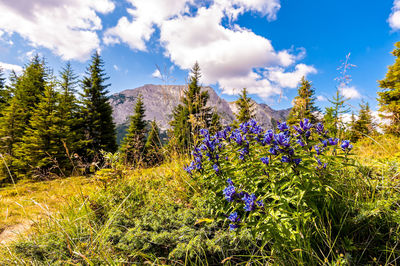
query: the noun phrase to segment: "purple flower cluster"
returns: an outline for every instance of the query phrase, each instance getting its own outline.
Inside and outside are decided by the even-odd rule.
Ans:
[[[344,152],[348,152],[352,150],[351,149],[353,148],[353,145],[351,145],[349,140],[344,140],[341,145],[341,147]]]
[[[257,160],[256,168],[248,173],[255,171],[256,175],[263,173],[268,176],[275,170],[278,164],[284,164],[294,168],[302,162],[301,156],[315,157],[315,167],[321,174],[328,165],[325,161],[324,154],[333,149],[335,153],[339,146],[346,153],[350,152],[353,147],[348,140],[341,141],[336,138],[328,138],[328,132],[321,123],[313,125],[309,119],[305,119],[296,126],[290,127],[284,122],[278,122],[277,130],[265,130],[253,120],[240,124],[238,128],[227,127],[213,135],[206,129],[200,130],[201,142],[192,152],[193,160],[185,169],[189,174],[196,172],[212,173],[218,175],[219,181],[232,170],[224,165],[235,164],[242,164],[246,167]],[[255,194],[248,193],[236,187],[232,180],[228,178],[227,185],[223,190],[224,199],[233,204],[239,204],[244,208],[226,216],[230,222],[229,229],[234,230],[238,228],[245,216],[239,217],[241,213],[245,214],[250,212],[264,210],[264,204],[262,200],[258,200]],[[260,157],[252,158],[253,153]],[[219,183],[220,187],[224,185]]]
[[[234,212],[228,216],[228,218],[231,222],[229,226],[229,228],[231,231],[237,229],[239,226],[240,221],[241,221],[240,217],[239,217],[237,212]]]
[[[257,198],[254,194],[250,194],[244,191],[239,191],[235,186],[232,180],[228,179],[227,181],[228,185],[223,191],[224,196],[227,201],[230,202],[237,201],[235,202],[240,202],[244,203],[244,209],[246,212],[250,212],[255,210],[258,208],[263,208],[264,204],[262,200],[257,200]],[[236,211],[227,218],[232,222],[230,225],[230,230],[235,230],[239,225],[240,219]]]

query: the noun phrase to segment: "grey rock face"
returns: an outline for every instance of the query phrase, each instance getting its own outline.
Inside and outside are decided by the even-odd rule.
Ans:
[[[134,105],[139,94],[143,95],[143,99],[146,110],[145,115],[145,120],[151,120],[155,119],[159,125],[160,129],[165,130],[169,128],[169,121],[171,120],[173,108],[179,104],[181,97],[186,86],[180,85],[152,85],[148,84],[138,88],[127,90],[111,95],[110,102],[113,109],[113,116],[114,122],[118,125],[125,124],[133,112]],[[205,87],[209,94],[209,98],[208,105],[218,112],[222,119],[222,123],[226,125],[231,123],[235,117],[236,108],[234,103],[230,103],[219,97],[215,91],[210,87]],[[271,118],[276,121],[285,120],[291,109],[281,110],[274,110],[265,104],[257,104],[256,102],[255,107],[256,119],[264,128],[272,128]]]

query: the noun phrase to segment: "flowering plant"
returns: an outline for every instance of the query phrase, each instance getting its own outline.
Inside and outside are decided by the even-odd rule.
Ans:
[[[316,214],[321,212],[334,193],[332,182],[335,178],[335,174],[348,165],[348,155],[353,147],[348,140],[341,141],[329,136],[328,132],[321,123],[314,125],[307,119],[303,119],[297,126],[290,127],[285,123],[278,123],[277,130],[264,130],[256,121],[251,120],[234,129],[229,126],[213,135],[206,130],[201,130],[202,139],[193,152],[193,161],[184,169],[192,176],[199,179],[203,187],[208,194],[208,203],[213,209],[216,214],[228,221],[230,230],[235,230],[245,227],[249,228],[256,236],[265,239],[288,244],[292,241],[299,243],[305,230],[310,230],[310,225]]]

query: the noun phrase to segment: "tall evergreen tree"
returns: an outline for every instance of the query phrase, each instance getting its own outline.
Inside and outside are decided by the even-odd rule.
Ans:
[[[294,101],[294,105],[290,112],[287,120],[288,124],[292,125],[297,123],[301,120],[307,118],[313,123],[317,122],[316,112],[320,111],[318,107],[316,106],[315,101],[316,101],[315,94],[315,90],[313,89],[310,81],[306,80],[303,75],[300,85],[298,89],[298,96],[295,97]]]
[[[222,128],[221,122],[221,118],[217,111],[215,109],[212,114],[212,116],[210,124],[209,130],[211,134],[215,134],[216,132],[221,130]]]
[[[381,90],[378,94],[378,100],[380,107],[379,111],[381,111],[381,117],[389,120],[391,122],[387,125],[383,125],[385,132],[400,135],[400,42],[395,43],[395,48],[392,53],[396,58],[394,64],[388,67],[388,71],[384,79],[379,82],[379,86]]]
[[[146,142],[145,147],[145,151],[146,161],[149,167],[157,164],[161,162],[163,159],[162,149],[161,151],[162,145],[160,135],[160,131],[158,126],[155,120],[153,120],[150,125],[149,133]]]
[[[360,109],[358,114],[358,118],[353,122],[351,128],[350,126],[351,134],[351,140],[355,142],[355,141],[360,140],[359,139],[372,134],[375,132],[375,126],[373,123],[373,121],[371,112],[368,101],[366,104],[363,100],[360,105]]]
[[[206,106],[209,96],[207,91],[202,90],[202,86],[200,84],[200,80],[201,74],[199,65],[196,61],[191,71],[190,82],[181,99],[181,103],[173,110],[173,118],[171,122],[173,139],[175,141],[174,145],[176,145],[180,151],[187,151],[191,150],[194,144],[196,136],[198,135],[201,128],[209,128],[211,124],[213,114],[211,108]]]
[[[107,88],[111,85],[104,83],[109,79],[104,70],[104,63],[97,51],[92,57],[90,65],[87,69],[86,74],[82,82],[83,90],[82,98],[83,112],[86,139],[91,142],[89,143],[86,150],[87,156],[90,161],[97,156],[99,156],[100,151],[103,150],[110,152],[114,152],[117,148],[115,132],[115,125],[112,119],[112,107],[108,101],[107,92],[108,94]]]
[[[0,113],[7,105],[11,97],[11,96],[10,92],[6,86],[5,81],[7,79],[5,79],[3,70],[0,66]]]
[[[24,158],[18,158],[18,154],[16,151],[21,144],[22,139],[26,131],[30,126],[30,121],[44,92],[47,81],[48,74],[45,65],[44,60],[40,60],[37,55],[31,59],[30,63],[26,65],[21,76],[17,77],[14,72],[11,76],[11,83],[8,89],[12,92],[13,96],[8,105],[2,112],[2,116],[0,118],[0,134],[1,148],[0,152],[7,157],[10,168],[13,174],[17,174],[19,170],[23,175],[26,169],[19,168],[17,162],[21,162]]]
[[[63,174],[69,161],[66,154],[62,141],[65,137],[64,128],[60,126],[60,121],[61,117],[59,114],[60,111],[58,103],[59,96],[56,90],[56,82],[52,81],[47,84],[44,92],[32,115],[29,126],[26,130],[21,142],[16,150],[18,160],[17,161],[18,167],[24,170],[28,173],[34,174],[37,176],[43,176],[52,173]]]
[[[60,85],[59,102],[60,125],[63,129],[64,133],[64,145],[67,152],[72,156],[73,153],[82,153],[82,148],[86,146],[87,142],[84,141],[83,122],[84,120],[81,112],[81,108],[76,97],[77,92],[76,88],[78,84],[78,79],[77,75],[75,75],[70,63],[68,62],[65,66],[60,73],[60,78],[59,87]]]
[[[121,148],[122,158],[126,164],[136,165],[142,163],[144,158],[144,152],[146,141],[146,128],[147,122],[144,120],[145,116],[145,109],[142,97],[143,96],[139,95],[136,102],[134,110],[134,114],[130,118],[130,125],[122,143]]]
[[[235,115],[238,122],[238,123],[242,123],[246,122],[255,117],[254,110],[254,103],[251,99],[251,98],[247,96],[247,89],[243,88],[239,97],[235,102],[236,107],[237,105],[238,111]]]

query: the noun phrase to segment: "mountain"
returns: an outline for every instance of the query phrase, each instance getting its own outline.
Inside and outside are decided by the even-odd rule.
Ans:
[[[141,87],[130,89],[111,95],[110,102],[113,109],[113,119],[117,126],[119,132],[117,137],[120,141],[128,124],[128,118],[132,114],[135,102],[138,95],[142,95],[146,110],[145,116],[147,120],[156,120],[161,130],[164,131],[169,128],[169,123],[173,108],[180,102],[180,98],[186,86],[180,85],[154,85],[148,84]],[[233,102],[229,102],[219,97],[212,87],[203,87],[208,91],[209,95],[208,105],[214,108],[220,115],[224,125],[230,124],[235,118],[236,107]],[[265,104],[261,104],[255,103],[256,120],[265,128],[272,128],[274,121],[285,120],[291,109],[279,110],[275,110]]]

